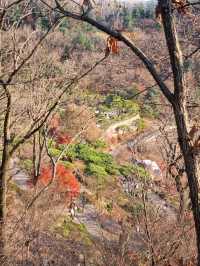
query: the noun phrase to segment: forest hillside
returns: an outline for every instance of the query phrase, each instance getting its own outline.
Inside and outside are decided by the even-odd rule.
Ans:
[[[187,266],[200,265],[200,183],[199,160],[200,138],[199,110],[200,90],[200,2],[182,0],[136,1],[48,0],[5,0],[0,2],[0,169],[0,265],[11,266],[53,266]]]

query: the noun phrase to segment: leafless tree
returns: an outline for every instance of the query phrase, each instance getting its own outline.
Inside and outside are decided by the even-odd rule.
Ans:
[[[121,33],[119,31],[113,30],[101,24],[80,10],[80,13],[74,12],[57,0],[48,3],[43,2],[49,8],[54,8],[63,15],[67,17],[70,17],[76,20],[86,22],[122,42],[132,50],[132,51],[143,63],[156,82],[164,96],[172,107],[177,129],[178,140],[181,152],[183,156],[185,165],[185,170],[187,174],[193,213],[195,224],[198,261],[198,265],[200,265],[200,222],[199,199],[198,193],[199,191],[199,176],[198,161],[196,153],[194,151],[194,144],[191,140],[189,133],[192,126],[188,119],[187,98],[187,88],[185,80],[185,74],[183,66],[184,60],[177,33],[175,13],[173,4],[171,0],[159,0],[158,2],[160,13],[161,14],[166,43],[169,55],[170,65],[173,77],[173,87],[166,85],[151,60],[131,41]],[[191,5],[196,6],[200,5],[198,0],[196,3],[188,3],[187,6]]]
[[[77,83],[79,81],[85,77],[97,66],[105,59],[105,56],[82,74],[76,76],[68,70],[68,76],[64,75],[59,79],[55,78],[54,74],[48,73],[48,67],[52,64],[48,60],[46,55],[42,56],[42,49],[46,39],[51,35],[62,20],[64,16],[60,16],[56,18],[45,32],[39,33],[33,29],[31,32],[28,28],[22,34],[19,27],[19,23],[27,13],[26,5],[30,1],[18,1],[1,3],[1,30],[3,43],[1,41],[1,72],[0,76],[1,98],[1,124],[3,129],[1,146],[2,148],[2,156],[0,168],[0,221],[1,225],[0,230],[0,250],[1,258],[4,254],[5,236],[4,226],[6,222],[6,212],[7,208],[6,203],[7,181],[9,173],[10,163],[12,157],[23,145],[26,142],[32,138],[34,143],[33,149],[34,173],[36,180],[39,173],[41,154],[44,145],[41,141],[41,133],[42,129],[64,96],[68,94]],[[14,23],[7,23],[7,12],[17,7],[23,3],[22,9],[25,13]],[[32,70],[28,78],[25,74],[30,63],[32,66]],[[36,140],[38,140],[39,148],[39,156],[36,160]],[[41,89],[39,93],[38,87]]]

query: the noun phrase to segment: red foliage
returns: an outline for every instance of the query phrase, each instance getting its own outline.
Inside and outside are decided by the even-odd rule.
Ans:
[[[71,137],[68,135],[64,133],[61,133],[60,128],[61,123],[61,119],[59,115],[60,114],[55,114],[52,118],[49,124],[49,130],[48,134],[56,140],[57,144],[69,144],[71,141]]]
[[[71,170],[66,168],[65,166],[59,163],[56,168],[56,179],[57,183],[56,190],[59,192],[67,192],[68,196],[73,197],[74,197],[78,196],[80,189],[80,185]],[[51,181],[52,177],[52,167],[48,166],[46,166],[41,168],[41,173],[39,177],[39,180],[46,186]]]
[[[52,171],[51,167],[47,166],[45,166],[41,168],[39,179],[45,186],[48,185],[49,181],[50,182],[52,178]]]
[[[58,144],[69,144],[71,141],[71,137],[66,134],[62,133],[64,134],[62,134],[58,132],[56,135],[56,140]]]

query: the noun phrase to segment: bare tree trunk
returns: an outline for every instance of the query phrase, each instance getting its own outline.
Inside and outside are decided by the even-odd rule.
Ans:
[[[1,164],[0,169],[0,261],[4,256],[5,254],[4,250],[5,242],[5,231],[6,211],[6,194],[7,186],[6,182],[7,176],[7,172],[9,164],[10,155],[9,152],[9,147],[10,137],[9,130],[10,122],[11,102],[11,96],[9,91],[6,85],[2,82],[1,83],[5,92],[7,100],[3,130],[3,151]]]
[[[187,175],[190,192],[190,196],[195,224],[198,258],[198,266],[200,266],[200,216],[199,201],[198,196],[199,186],[198,181],[200,176],[199,173],[198,165],[196,156],[193,150],[193,145],[190,139],[189,134],[190,126],[188,120],[188,114],[186,106],[187,99],[186,94],[187,89],[185,81],[185,77],[183,67],[183,58],[176,30],[176,26],[174,21],[172,2],[171,0],[159,0],[159,4],[161,8],[162,17],[166,40],[168,48],[173,75],[174,83],[174,95],[172,103],[176,124],[178,137],[178,140],[183,157],[184,157],[185,167]]]
[[[1,263],[1,259],[4,258],[5,252],[4,253],[5,239],[5,229],[6,211],[6,184],[7,170],[9,163],[9,161],[6,154],[2,159],[2,165],[0,171],[0,261]]]
[[[198,181],[200,176],[199,172],[197,159],[193,150],[193,147],[191,142],[189,138],[188,137],[188,129],[187,131],[188,126],[186,120],[187,122],[187,120],[185,116],[185,111],[182,110],[184,109],[177,106],[175,107],[174,108],[174,112],[176,121],[178,136],[179,143],[184,159],[188,181],[190,192],[190,197],[192,205],[192,209],[194,218],[196,234],[197,247],[198,253],[198,266],[200,266],[200,217],[199,196],[198,198],[199,186]]]

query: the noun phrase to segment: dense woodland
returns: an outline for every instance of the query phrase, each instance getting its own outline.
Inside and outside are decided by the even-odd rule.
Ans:
[[[200,85],[200,2],[186,0],[130,1],[82,0],[0,0],[0,137],[0,265],[11,266],[52,265],[65,266],[200,266],[200,128],[199,119]]]

